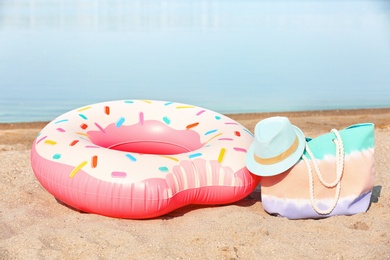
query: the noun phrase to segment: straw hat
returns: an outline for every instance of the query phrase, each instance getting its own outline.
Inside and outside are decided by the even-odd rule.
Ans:
[[[276,116],[278,117],[271,117],[258,122],[255,127],[254,140],[248,151],[246,158],[246,166],[253,174],[261,176],[271,176],[279,174],[285,171],[295,165],[301,157],[304,151],[306,141],[303,133],[299,128],[291,124],[288,118]]]

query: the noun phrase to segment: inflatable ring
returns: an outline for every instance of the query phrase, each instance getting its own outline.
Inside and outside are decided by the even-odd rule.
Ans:
[[[112,217],[140,219],[157,217],[183,206],[191,204],[228,204],[242,199],[254,190],[259,181],[259,177],[251,174],[245,166],[246,152],[253,140],[253,135],[244,127],[228,117],[206,109],[190,105],[170,102],[142,100],[122,100],[95,104],[70,111],[58,117],[43,128],[32,145],[31,156],[32,167],[36,177],[44,188],[60,201],[78,210]]]

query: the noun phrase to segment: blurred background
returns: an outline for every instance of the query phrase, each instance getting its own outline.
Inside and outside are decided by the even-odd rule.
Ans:
[[[69,110],[97,102],[121,99],[154,99],[192,104],[225,113],[266,112],[390,107],[390,1],[358,0],[277,0],[273,1],[257,0],[164,0],[0,0],[0,122],[16,122],[49,121]]]

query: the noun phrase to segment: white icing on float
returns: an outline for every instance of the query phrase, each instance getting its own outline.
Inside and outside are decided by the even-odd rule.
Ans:
[[[245,166],[245,156],[254,136],[243,126],[230,118],[216,112],[195,106],[171,102],[142,100],[120,100],[91,105],[70,111],[58,117],[43,128],[33,144],[31,154],[31,161],[34,173],[42,185],[55,197],[66,204],[82,211],[113,217],[139,219],[157,217],[188,204],[228,204],[242,199],[254,190],[259,181],[259,177],[251,174]]]

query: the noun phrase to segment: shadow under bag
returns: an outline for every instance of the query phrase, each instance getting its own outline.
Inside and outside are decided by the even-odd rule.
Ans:
[[[313,139],[306,138],[306,148],[301,158],[293,167],[278,175],[262,177],[261,182],[262,203],[264,210],[270,213],[291,219],[322,218],[337,215],[351,215],[367,211],[374,185],[374,125],[370,123],[353,125],[339,131],[334,129],[330,132]]]

